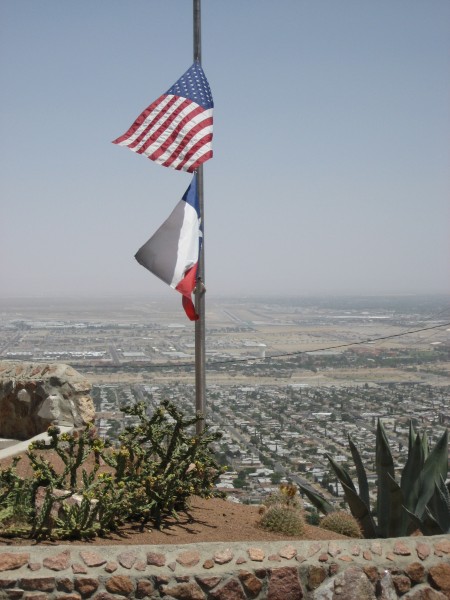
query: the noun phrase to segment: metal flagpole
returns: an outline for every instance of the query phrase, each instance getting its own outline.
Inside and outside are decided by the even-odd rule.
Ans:
[[[196,413],[205,415],[206,378],[205,375],[205,289],[204,285],[205,279],[205,271],[204,250],[205,246],[204,231],[204,210],[203,165],[200,165],[197,171],[197,176],[198,194],[200,215],[203,232],[203,237],[198,265],[197,276],[197,283],[195,293],[195,307],[199,318],[195,323],[195,372],[196,394]],[[193,51],[194,61],[198,61],[201,65],[201,0],[193,0],[193,21],[194,33],[193,38],[194,42]],[[200,420],[196,426],[196,431],[199,435],[204,430],[204,420]]]

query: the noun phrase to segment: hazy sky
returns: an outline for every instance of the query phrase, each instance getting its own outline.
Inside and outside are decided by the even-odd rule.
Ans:
[[[207,290],[212,295],[450,292],[450,1],[444,0],[202,0],[202,61],[215,101],[214,159],[205,164],[205,234]],[[171,86],[192,62],[192,2],[188,0],[2,0],[0,7],[1,120],[0,125],[1,182],[0,295],[87,295],[136,293],[161,296],[177,294],[135,262],[134,253],[165,220],[190,183],[191,175],[162,167],[110,142],[129,128],[137,114]]]

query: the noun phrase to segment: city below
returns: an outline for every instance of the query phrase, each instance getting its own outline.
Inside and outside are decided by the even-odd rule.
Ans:
[[[378,418],[385,427],[397,468],[401,469],[406,461],[410,421],[418,431],[426,432],[432,447],[450,423],[450,296],[372,297],[239,298],[207,301],[206,324],[206,422],[210,428],[220,430],[223,435],[215,450],[221,463],[230,467],[217,484],[236,502],[258,503],[282,481],[309,483],[335,504],[343,503],[342,489],[330,471],[327,454],[349,468],[352,463],[347,436],[357,444],[369,474],[369,483],[374,485],[375,433]],[[0,299],[0,360],[68,363],[91,381],[99,434],[114,441],[132,418],[123,414],[120,407],[140,401],[147,403],[150,412],[163,400],[171,401],[188,414],[195,413],[194,330],[178,303],[159,302],[141,298],[114,299]]]

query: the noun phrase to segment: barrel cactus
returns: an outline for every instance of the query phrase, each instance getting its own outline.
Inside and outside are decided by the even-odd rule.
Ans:
[[[304,534],[304,520],[300,511],[280,504],[273,504],[264,513],[260,521],[260,525],[263,529],[292,536]]]
[[[264,505],[267,507],[279,504],[285,506],[289,507],[293,509],[302,510],[303,508],[302,502],[300,497],[296,486],[292,484],[282,484],[279,486],[279,490],[268,495],[264,500]]]
[[[320,527],[352,538],[362,538],[361,528],[357,520],[349,513],[345,511],[334,511],[326,515],[320,522]]]

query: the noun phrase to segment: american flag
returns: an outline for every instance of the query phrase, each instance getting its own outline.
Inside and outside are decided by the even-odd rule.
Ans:
[[[193,173],[204,162],[213,156],[212,148],[213,102],[210,88],[203,70],[199,62],[195,62],[168,91],[157,99],[140,114],[126,133],[112,142],[127,147],[133,151],[144,155],[161,165]]]

